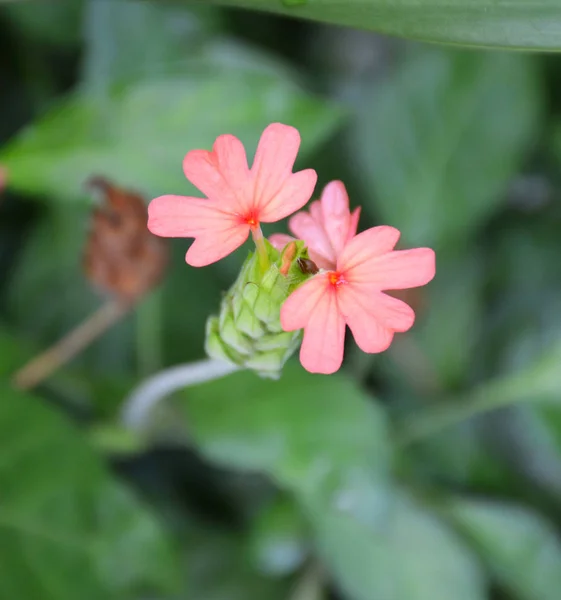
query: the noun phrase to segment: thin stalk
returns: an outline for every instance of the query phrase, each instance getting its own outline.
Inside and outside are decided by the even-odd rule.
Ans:
[[[126,426],[137,429],[142,427],[156,405],[162,400],[180,389],[217,379],[236,371],[240,368],[227,362],[211,359],[174,367],[161,371],[145,381],[126,398],[123,405],[122,420]]]
[[[14,385],[22,390],[32,389],[79,353],[124,316],[129,310],[130,306],[116,300],[109,300],[88,317],[84,321],[51,347],[37,356],[15,373],[13,380]]]

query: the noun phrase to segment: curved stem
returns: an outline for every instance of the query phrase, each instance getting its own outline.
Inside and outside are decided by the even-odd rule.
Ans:
[[[213,359],[208,359],[202,361],[174,367],[161,371],[148,379],[132,392],[125,401],[122,412],[122,419],[125,425],[135,428],[141,428],[154,408],[160,401],[176,391],[181,389],[223,377],[239,369],[236,365]]]
[[[34,387],[75,356],[125,315],[129,311],[130,306],[116,300],[110,300],[105,303],[84,321],[51,347],[33,359],[14,374],[14,385],[21,389],[30,389]]]

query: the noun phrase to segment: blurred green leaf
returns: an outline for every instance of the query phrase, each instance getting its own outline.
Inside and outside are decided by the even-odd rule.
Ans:
[[[338,506],[368,525],[376,523],[387,500],[386,489],[389,450],[385,419],[382,410],[347,379],[342,376],[324,377],[307,373],[298,365],[288,363],[279,382],[267,382],[248,372],[239,372],[220,380],[188,389],[184,403],[189,429],[195,443],[208,457],[224,465],[243,470],[264,472],[301,498],[310,498],[329,506]]]
[[[561,403],[560,383],[561,375],[559,368],[561,361],[561,342],[552,346],[535,361],[520,371],[511,375],[493,379],[467,392],[450,402],[430,407],[423,412],[417,411],[406,419],[400,438],[401,444],[407,444],[427,438],[446,428],[490,411],[517,403],[528,402],[542,403],[546,402]]]
[[[259,574],[252,563],[252,559],[245,546],[243,536],[236,535],[206,528],[187,532],[186,538],[186,556],[188,583],[185,598],[207,600],[285,600],[289,594],[285,581],[265,577]]]
[[[513,598],[520,600],[557,600],[561,586],[561,543],[552,525],[539,515],[531,510],[522,506],[497,502],[460,499],[452,501],[447,510],[461,531],[469,538],[494,577],[513,594]]]
[[[561,224],[561,214],[555,203],[535,214],[525,214],[501,220],[497,225],[486,253],[487,258],[490,304],[483,326],[485,333],[479,357],[484,375],[514,374],[538,359],[561,339],[561,281],[559,277],[558,259],[560,250],[559,231]]]
[[[315,534],[319,552],[331,567],[342,587],[358,600],[388,597],[396,585],[401,586],[396,597],[402,600],[448,600],[452,597],[462,600],[478,600],[482,597],[480,577],[468,554],[444,525],[405,502],[392,503],[393,496],[387,480],[388,443],[383,414],[375,404],[368,403],[361,392],[342,376],[323,377],[309,374],[290,362],[279,382],[260,381],[254,374],[242,372],[214,382],[192,388],[185,392],[184,405],[191,435],[198,448],[209,458],[232,468],[265,472],[281,485],[293,492],[298,503],[302,506]],[[395,568],[403,569],[405,552],[409,558],[410,579],[401,581]],[[444,560],[451,577],[436,577]],[[426,547],[431,541],[435,552],[426,553]],[[419,553],[426,559],[419,567]]]
[[[81,25],[84,8],[84,0],[35,0],[31,1],[19,1],[6,3],[0,8],[32,41],[40,41],[58,45],[77,45],[81,37]]]
[[[473,356],[480,331],[478,325],[481,321],[483,312],[482,297],[483,272],[480,255],[474,251],[467,255],[447,253],[438,257],[438,266],[435,279],[426,290],[426,296],[421,300],[420,321],[413,334],[422,353],[429,362],[438,379],[439,389],[459,389],[469,377]],[[422,314],[425,307],[428,314]]]
[[[295,503],[287,498],[278,498],[264,506],[254,521],[249,541],[249,549],[253,558],[253,562],[264,573],[276,576],[291,573],[301,566],[308,553],[308,546],[305,523],[301,512]]]
[[[145,79],[150,76],[174,73],[180,74],[196,48],[201,44],[202,38],[214,29],[218,11],[201,7],[197,10],[176,4],[150,3],[143,0],[131,0],[109,1],[89,0],[84,18],[86,47],[83,68],[82,84],[88,91],[95,93],[119,82]]]
[[[308,154],[328,137],[340,121],[341,113],[335,106],[305,94],[281,72],[245,64],[232,65],[224,56],[211,54],[209,58],[185,68],[180,76],[168,76],[135,82],[117,89],[102,98],[78,92],[58,105],[16,137],[0,154],[0,159],[10,172],[9,184],[20,191],[50,194],[55,200],[76,200],[83,195],[83,183],[93,174],[101,174],[123,186],[135,188],[148,195],[195,192],[182,175],[181,162],[186,152],[192,149],[210,147],[217,135],[231,133],[240,137],[251,154],[262,131],[270,122],[279,121],[298,127],[302,136],[302,156]]]
[[[320,554],[331,568],[340,586],[351,600],[395,599],[402,600],[482,600],[486,598],[484,579],[475,558],[451,529],[435,515],[402,495],[396,494],[394,503],[385,516],[384,525],[376,532],[364,528],[355,520],[340,512],[321,510],[313,504],[309,506],[308,515],[315,529]]]
[[[415,39],[473,46],[491,46],[561,50],[561,8],[556,0],[520,0],[508,3],[499,3],[494,0],[279,0],[214,0],[219,4],[257,9],[348,26],[373,30]]]
[[[532,148],[539,121],[541,101],[535,61],[526,56],[497,53],[465,53],[419,48],[384,82],[376,82],[361,101],[355,132],[355,158],[360,166],[364,183],[375,193],[372,208],[384,222],[399,227],[407,244],[456,247],[492,214],[504,198],[508,183]]]
[[[503,443],[507,448],[506,457],[521,476],[531,485],[531,489],[535,491],[546,491],[553,495],[556,501],[561,497],[561,405],[547,404],[530,405],[526,404],[517,407],[501,418],[503,426],[502,437],[507,439]]]
[[[2,459],[0,466],[0,561],[3,566],[2,589],[9,592],[6,598],[64,599],[135,598],[140,591],[174,592],[181,579],[173,546],[156,520],[124,487],[112,480],[102,464],[75,430],[53,411],[31,396],[10,389],[2,384],[0,388],[0,447]]]

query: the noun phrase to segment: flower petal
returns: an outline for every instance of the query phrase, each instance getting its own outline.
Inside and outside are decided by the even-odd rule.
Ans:
[[[248,166],[244,148],[240,140],[231,135],[221,135],[215,141],[212,152],[201,150],[194,150],[186,154],[183,163],[184,175],[210,199],[219,202],[222,209],[228,209],[232,212],[243,213],[251,209],[253,204],[253,194]]]
[[[347,273],[364,265],[368,268],[369,263],[376,257],[389,252],[394,248],[400,236],[400,232],[395,228],[388,226],[377,226],[369,229],[353,237],[346,245],[338,259],[337,264],[337,270],[343,273]]]
[[[323,215],[323,211],[321,207],[321,201],[317,200],[309,204],[309,212],[313,219],[324,228]]]
[[[151,201],[148,207],[148,229],[156,235],[167,237],[193,237],[197,239],[187,253],[187,262],[193,266],[202,266],[213,263],[233,251],[247,239],[249,232],[249,226],[240,221],[236,216],[217,209],[217,203],[206,199],[168,195],[159,197]]]
[[[347,192],[344,185],[341,181],[331,181],[324,189],[321,196],[321,206],[323,214],[323,222],[326,233],[334,252],[335,256],[339,255],[348,239],[350,220],[349,200]]]
[[[313,277],[290,295],[281,308],[281,323],[286,332],[304,327],[304,335],[300,353],[300,360],[305,369],[313,373],[329,374],[338,370],[343,360],[344,345],[345,323],[337,305],[337,294],[335,288],[329,282],[327,273]]]
[[[167,195],[153,199],[148,206],[148,228],[153,234],[165,237],[193,237],[215,229],[224,229],[226,223],[230,224],[238,221],[233,216],[218,209],[217,204],[209,200],[197,198],[171,195]]]
[[[336,258],[326,233],[321,223],[306,212],[299,212],[289,220],[289,228],[296,238],[304,240],[308,248],[312,259],[320,268],[329,269],[334,269]]]
[[[295,240],[295,238],[286,234],[279,233],[275,234],[272,234],[268,239],[272,246],[279,251],[282,251],[287,244]]]
[[[257,214],[261,222],[274,222],[282,219],[302,208],[310,199],[313,193],[317,179],[317,173],[312,169],[307,169],[288,176],[276,194],[266,202],[261,204]]]
[[[254,182],[254,193],[257,206],[261,209],[265,208],[266,204],[276,195],[292,171],[300,144],[300,136],[298,130],[293,127],[278,123],[273,123],[266,128],[261,136],[255,156],[251,172]]]
[[[433,250],[428,248],[418,248],[416,249],[389,252],[355,268],[348,273],[348,277],[351,281],[359,283],[366,283],[380,290],[397,290],[418,287],[426,284],[434,278],[435,272],[435,254]]]
[[[404,302],[379,292],[369,293],[351,284],[338,287],[338,302],[340,311],[351,330],[357,344],[366,353],[378,353],[387,349],[391,344],[395,331],[407,331],[413,325],[415,317],[414,311]]]
[[[306,326],[315,307],[325,293],[327,288],[330,284],[326,274],[321,274],[313,277],[307,281],[293,292],[282,305],[280,313],[281,324],[284,331],[290,331],[301,329]]]
[[[223,258],[238,248],[247,240],[250,229],[249,225],[243,224],[239,224],[233,226],[228,229],[214,231],[211,235],[203,235],[197,238],[186,253],[186,262],[193,267],[200,267],[209,265]]]

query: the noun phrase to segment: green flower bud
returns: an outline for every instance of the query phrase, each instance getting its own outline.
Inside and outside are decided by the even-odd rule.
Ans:
[[[205,350],[210,357],[224,360],[244,368],[255,370],[261,376],[277,379],[286,361],[300,345],[301,331],[283,332],[280,321],[280,308],[291,292],[311,276],[299,266],[298,259],[308,260],[307,250],[303,241],[291,242],[280,252],[265,240],[269,265],[265,269],[256,252],[251,253],[246,260],[236,281],[223,299],[219,315],[210,317],[207,323]]]

